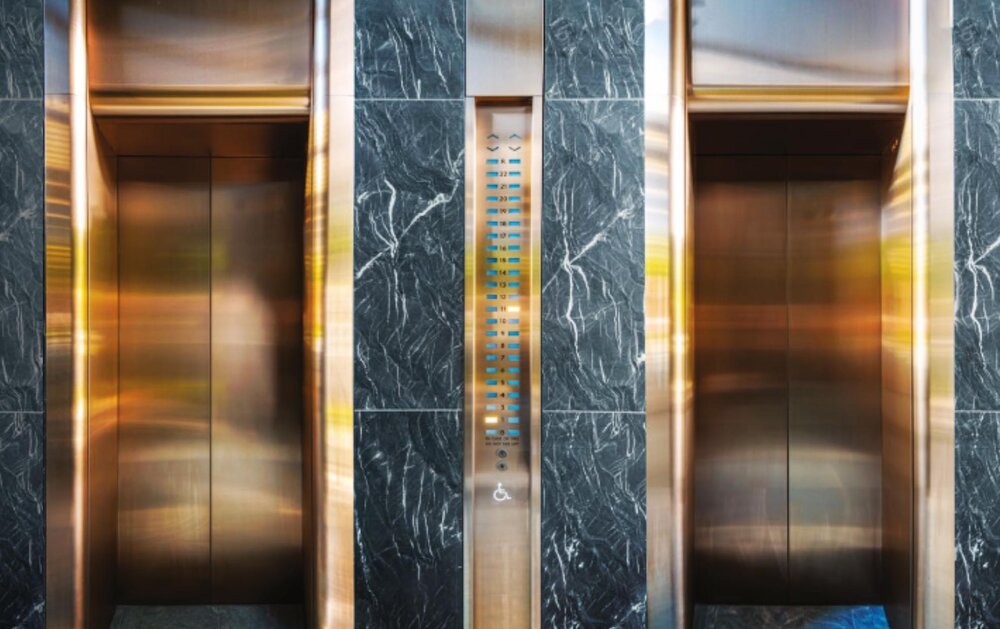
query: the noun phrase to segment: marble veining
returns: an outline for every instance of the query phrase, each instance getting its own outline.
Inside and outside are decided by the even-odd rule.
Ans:
[[[958,410],[1000,410],[1000,285],[996,282],[1000,275],[1000,102],[956,101],[955,106],[955,206],[954,263],[955,307],[955,403]]]
[[[31,629],[44,627],[44,572],[45,550],[44,453],[43,415],[39,413],[12,413],[0,412],[0,627]]]
[[[457,628],[462,626],[463,574],[463,436],[460,412],[355,413],[355,585],[356,627],[433,628]]]
[[[644,224],[643,113],[641,103],[630,101],[550,101],[545,105],[544,130],[542,245],[542,406],[548,410],[642,411],[645,407],[644,366]]]
[[[545,4],[545,95],[550,98],[633,98],[642,96],[643,83],[644,27],[644,5],[642,0],[548,0]]]
[[[719,606],[695,606],[694,629],[741,629],[758,628],[781,629],[890,629],[882,606]]]
[[[566,413],[544,411],[542,417],[542,503],[541,507],[542,571],[542,626],[563,629],[594,627],[644,628],[646,624],[646,532],[645,417],[641,414],[601,413]]]
[[[44,96],[43,19],[43,0],[0,0],[0,88],[0,98],[39,99]]]
[[[44,311],[44,201],[43,114],[41,101],[0,101],[0,411],[42,411],[44,407],[43,395]]]
[[[955,98],[979,98],[1000,96],[1000,17],[995,0],[954,0],[953,10],[955,18],[953,33],[954,81]]]
[[[187,606],[183,605],[161,606],[145,606],[123,605],[117,607],[110,629],[304,629],[305,625],[303,608],[296,605],[207,605]]]
[[[465,2],[461,0],[355,0],[355,83],[357,98],[464,98],[465,60]]]
[[[461,409],[463,400],[464,284],[464,112],[462,101],[361,101],[356,106],[356,128],[354,308],[355,316],[355,401],[357,409]]]
[[[965,629],[986,629],[1000,626],[1000,499],[1000,412],[963,412],[956,415],[955,439],[956,447],[955,528],[956,560],[956,625]]]

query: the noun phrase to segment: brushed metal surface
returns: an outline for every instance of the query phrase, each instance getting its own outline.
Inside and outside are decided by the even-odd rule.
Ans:
[[[90,88],[95,91],[164,88],[298,87],[306,90],[310,80],[310,51],[312,11],[309,0],[290,0],[279,2],[264,0],[217,0],[209,3],[196,0],[176,0],[169,2],[158,0],[104,0],[91,3],[88,30]]]
[[[84,524],[75,490],[80,482],[82,452],[74,444],[76,417],[73,404],[79,391],[74,385],[75,372],[73,338],[73,316],[78,294],[74,292],[76,278],[73,273],[74,243],[71,184],[74,176],[85,176],[85,159],[73,164],[71,153],[71,98],[67,96],[47,96],[45,102],[45,136],[46,346],[45,385],[46,397],[46,562],[47,618],[55,626],[75,628],[84,627],[84,559],[81,546]],[[70,170],[75,165],[76,175]]]
[[[119,159],[120,309],[120,451],[118,577],[119,601],[129,603],[209,602],[211,593],[210,556],[210,215],[209,160],[198,158],[126,158]]]
[[[466,440],[467,479],[466,541],[472,574],[465,600],[472,605],[471,626],[509,629],[537,626],[536,595],[537,527],[537,469],[536,443],[538,418],[537,377],[533,369],[538,339],[537,320],[540,262],[537,249],[539,222],[534,215],[532,201],[538,197],[533,183],[538,174],[536,134],[541,113],[526,101],[468,101],[467,137],[474,142],[467,163],[467,195],[473,202],[467,206],[466,328],[470,331],[466,354]]]
[[[881,156],[831,157],[794,156],[788,159],[789,272],[788,277],[789,328],[788,501],[790,599],[797,603],[873,603],[880,600],[881,506],[881,390],[880,185]]]
[[[699,602],[774,603],[786,601],[788,574],[788,324],[786,278],[794,261],[788,261],[785,168],[784,157],[700,157],[696,157],[694,199],[695,402],[694,595]]]
[[[884,159],[889,181],[882,202],[881,228],[882,358],[882,548],[883,606],[892,629],[910,629],[913,625],[914,517],[913,334],[913,256],[912,133],[907,121],[900,137],[900,143],[895,155],[888,153]]]
[[[118,497],[118,448],[119,322],[117,175],[117,163],[113,154],[91,124],[88,136],[88,231],[89,267],[88,290],[89,300],[88,359],[88,452],[87,499],[88,567],[87,608],[88,626],[109,627],[114,612],[117,589],[116,581]]]
[[[305,118],[296,117],[264,118],[243,116],[224,118],[160,117],[152,119],[124,117],[102,117],[97,119],[97,127],[111,150],[118,155],[130,156],[195,157],[301,157],[307,153],[308,129]]]
[[[211,160],[211,558],[212,600],[217,603],[292,603],[302,601],[303,574],[302,531],[302,464],[303,384],[302,380],[303,216],[305,165],[302,159],[226,158]]]
[[[691,6],[691,77],[694,86],[812,86],[905,85],[908,79],[908,5],[904,0],[762,0],[754,3],[741,0],[700,0]]]
[[[306,445],[307,491],[306,552],[308,557],[306,607],[309,626],[323,629],[354,626],[354,433],[353,346],[354,300],[353,296],[354,214],[354,0],[316,0],[313,7],[311,97],[305,235],[305,327],[307,419]]]
[[[687,627],[691,620],[692,601],[690,558],[693,542],[693,329],[693,210],[688,113],[689,57],[688,0],[647,0],[645,4],[645,68],[663,68],[663,72],[644,72],[644,164],[647,201],[645,227],[647,442],[661,445],[647,448],[647,520],[648,620],[650,627]]]
[[[542,95],[544,70],[543,30],[545,25],[543,0],[510,0],[506,2],[497,2],[490,0],[469,0],[467,8],[466,93],[469,97],[488,96],[505,96],[526,97]]]

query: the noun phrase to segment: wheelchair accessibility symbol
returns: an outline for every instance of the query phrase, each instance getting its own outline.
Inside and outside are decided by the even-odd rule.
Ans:
[[[512,500],[512,497],[507,490],[503,487],[502,483],[498,483],[496,490],[493,493],[493,497],[495,501],[500,502]]]

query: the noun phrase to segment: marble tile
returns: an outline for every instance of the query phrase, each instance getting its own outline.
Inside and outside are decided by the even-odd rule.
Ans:
[[[465,3],[461,0],[355,0],[355,89],[357,98],[464,98],[465,68]]]
[[[44,628],[44,572],[45,550],[44,454],[43,413],[0,413],[0,627],[28,628]]]
[[[356,117],[355,290],[355,400],[357,409],[460,409],[463,403],[464,273],[464,111],[463,101],[366,101],[357,103]]]
[[[1000,17],[994,0],[954,0],[953,54],[954,58],[954,90],[956,98],[971,98],[994,97],[1000,95]]]
[[[545,4],[545,95],[550,98],[634,98],[643,96],[644,6],[642,0],[548,0]]]
[[[764,606],[697,606],[695,610],[694,629],[747,629],[753,627],[776,629],[889,629],[889,624],[881,606],[828,606],[824,607]]]
[[[290,605],[211,605],[189,606],[182,605],[164,606],[128,606],[117,606],[110,629],[304,629],[305,625],[303,610],[300,606]]]
[[[542,626],[556,628],[615,627],[646,628],[646,528],[645,419],[643,414],[542,412],[542,504],[541,508],[542,570]]]
[[[644,367],[644,216],[643,115],[641,103],[629,101],[550,101],[545,106],[542,229],[542,406],[548,410],[642,411],[645,406]]]
[[[463,575],[463,439],[460,412],[358,412],[355,423],[355,585],[357,627],[442,628],[462,627]]]
[[[956,564],[956,625],[965,629],[986,629],[1000,626],[1000,499],[1000,413],[957,413],[955,433],[956,452],[955,522]]]
[[[39,99],[44,96],[43,15],[43,0],[0,0],[0,80],[0,98]]]
[[[43,391],[44,315],[44,257],[43,206],[44,202],[43,115],[41,101],[0,101],[0,411],[44,411]]]
[[[955,325],[955,400],[957,410],[1000,410],[1000,280],[1000,102],[958,101],[955,105],[955,233],[954,237]]]

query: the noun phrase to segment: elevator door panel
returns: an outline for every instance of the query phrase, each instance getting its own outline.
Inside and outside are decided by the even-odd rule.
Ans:
[[[210,583],[210,371],[209,160],[181,158],[120,158],[119,163],[119,270],[120,311],[118,588],[121,602],[207,602]]]
[[[302,527],[302,426],[303,414],[302,355],[304,164],[303,160],[121,157],[119,161],[120,367],[119,588],[122,603],[293,603],[301,601],[303,582]]]
[[[880,159],[876,157],[790,157],[789,162],[788,204],[789,216],[789,554],[791,598],[798,603],[877,602],[881,528],[881,308],[880,285]]]
[[[700,602],[775,602],[785,600],[787,575],[787,421],[786,196],[782,157],[700,158],[696,171],[697,187],[694,227],[695,235],[696,422],[695,591]]]
[[[302,549],[302,337],[303,264],[302,251],[304,164],[301,160],[255,159],[214,159],[212,165],[212,387],[211,451],[212,463],[212,600],[231,603],[270,602],[294,602],[301,599],[303,566]]]

